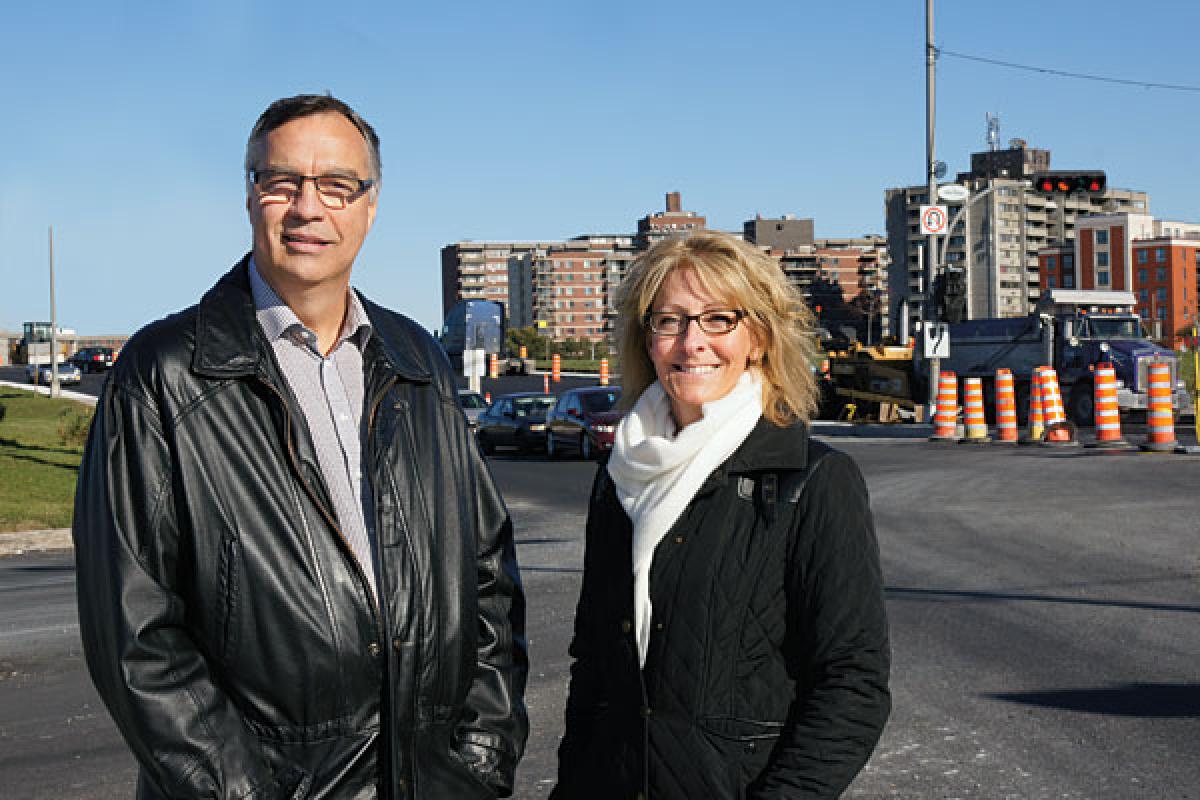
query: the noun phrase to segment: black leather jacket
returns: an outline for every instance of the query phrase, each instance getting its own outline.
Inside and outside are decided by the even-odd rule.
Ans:
[[[74,523],[82,639],[93,680],[140,765],[139,798],[485,798],[508,795],[526,737],[524,607],[509,517],[458,409],[454,381],[439,347],[418,325],[363,299],[374,330],[364,353],[366,397],[363,467],[374,491],[381,603],[374,603],[360,567],[338,529],[307,427],[256,320],[244,259],[192,308],[143,328],[124,348],[102,394],[81,469]]]
[[[832,800],[840,795],[871,754],[890,711],[888,638],[878,549],[864,481],[851,458],[809,438],[804,424],[780,429],[763,419],[737,451],[710,476],[654,552],[649,580],[653,614],[645,667],[640,670],[633,627],[632,526],[604,469],[599,473],[590,505],[583,582],[576,618],[565,732],[559,751],[559,782],[550,800],[783,800]]]

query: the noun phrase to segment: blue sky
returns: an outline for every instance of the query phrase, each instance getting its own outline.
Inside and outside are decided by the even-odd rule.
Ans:
[[[261,109],[278,96],[330,90],[373,122],[383,141],[384,185],[379,216],[357,265],[354,283],[375,299],[434,327],[441,325],[439,249],[456,239],[559,239],[585,232],[628,232],[673,189],[714,228],[735,229],[755,214],[813,216],[819,237],[883,231],[883,188],[922,182],[924,153],[923,0],[706,2],[553,2],[339,3],[293,2],[73,2],[25,4],[7,9],[0,36],[0,329],[48,316],[47,228],[54,224],[60,323],[87,334],[124,333],[191,303],[249,247],[241,171],[245,137]],[[1056,169],[1104,168],[1112,185],[1146,190],[1157,216],[1200,222],[1195,190],[1200,93],[1115,86],[1016,71],[945,57],[939,63],[937,151],[953,172],[969,167],[969,152],[984,149],[985,112],[1000,113],[1002,141],[1018,136],[1052,151]],[[946,50],[1064,70],[1161,83],[1200,84],[1200,57],[1194,43],[1200,7],[1171,0],[1140,2],[1010,0],[1004,4],[939,0],[936,40]]]

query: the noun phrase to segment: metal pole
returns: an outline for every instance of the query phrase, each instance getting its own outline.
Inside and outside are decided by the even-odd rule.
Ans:
[[[937,182],[935,162],[935,80],[936,50],[934,44],[934,0],[926,0],[926,40],[925,45],[926,65],[926,150],[927,204],[933,205],[937,204]],[[935,313],[936,307],[933,295],[938,266],[936,240],[934,234],[929,234],[925,255],[927,277],[925,290],[925,309],[923,327],[940,321]],[[929,407],[926,418],[932,419],[936,404],[937,383],[940,372],[940,359],[932,357],[930,365]]]
[[[51,325],[50,340],[50,369],[51,375],[50,396],[54,398],[60,397],[61,393],[60,382],[57,367],[57,352],[58,348],[55,294],[54,258],[53,228],[51,224],[48,235],[49,245],[49,274]]]

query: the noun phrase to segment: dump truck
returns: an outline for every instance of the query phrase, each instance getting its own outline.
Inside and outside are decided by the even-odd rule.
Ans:
[[[1013,372],[1019,415],[1027,412],[1031,375],[1036,366],[1047,365],[1055,368],[1069,418],[1079,425],[1093,425],[1094,409],[1093,368],[1100,362],[1112,362],[1118,383],[1118,403],[1122,411],[1145,410],[1148,405],[1148,370],[1152,362],[1167,362],[1170,366],[1174,407],[1177,412],[1194,412],[1193,403],[1180,374],[1177,354],[1152,342],[1148,337],[1134,308],[1136,302],[1132,292],[1123,291],[1046,289],[1029,317],[978,319],[949,325],[950,357],[941,360],[940,369],[954,371],[959,378],[976,377],[984,379],[989,403],[992,397],[991,382],[998,368],[1007,368]],[[921,391],[927,391],[930,361],[922,359],[915,362],[915,377]]]

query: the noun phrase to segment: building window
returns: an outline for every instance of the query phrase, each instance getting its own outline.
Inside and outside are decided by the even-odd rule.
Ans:
[[[1156,296],[1156,300],[1160,303],[1165,303],[1167,299],[1167,291],[1165,287],[1158,287],[1155,294]]]
[[[1074,264],[1074,258],[1073,254],[1063,254],[1063,263],[1062,265],[1064,270],[1068,270],[1073,268]]]
[[[1155,249],[1155,258],[1156,262],[1166,262],[1167,258],[1167,251],[1165,247],[1159,247]]]
[[[1109,266],[1109,254],[1106,252],[1096,252],[1096,265],[1099,267],[1105,267]]]
[[[1095,230],[1095,241],[1097,245],[1108,245],[1108,230]]]
[[[1054,270],[1056,266],[1056,260],[1055,256],[1051,255],[1047,257],[1046,262],[1046,266],[1048,270]]]
[[[1165,282],[1167,279],[1166,267],[1157,267],[1156,270],[1156,280],[1160,282]]]
[[[1148,269],[1139,269],[1137,275],[1138,273],[1138,280],[1139,284],[1144,284],[1148,282]],[[1146,251],[1141,251],[1140,255],[1144,256]]]
[[[1063,288],[1069,289],[1074,288],[1074,278],[1073,274],[1067,273],[1063,273]]]
[[[1144,264],[1148,262],[1148,254],[1146,250],[1142,249],[1137,251],[1136,256],[1138,264]]]
[[[1143,304],[1147,304],[1149,299],[1149,293],[1147,288],[1143,288],[1138,291],[1139,300]]]
[[[1107,270],[1103,270],[1096,273],[1097,278],[1096,283],[1098,287],[1108,287],[1110,284],[1110,274]]]
[[[1056,275],[1046,275],[1046,282],[1047,288],[1056,288]]]
[[[1156,315],[1158,320],[1165,321],[1166,319],[1166,313],[1167,309],[1163,306],[1159,306],[1156,310]]]

